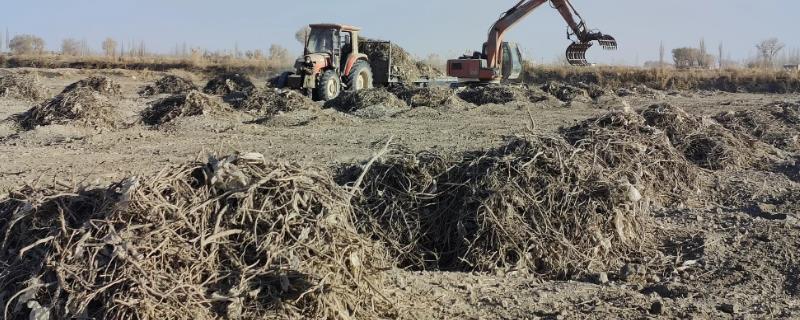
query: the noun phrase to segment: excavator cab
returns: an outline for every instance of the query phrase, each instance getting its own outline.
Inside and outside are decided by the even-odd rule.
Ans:
[[[503,42],[501,46],[502,54],[502,80],[515,80],[519,78],[522,72],[523,67],[522,64],[522,55],[517,43]]]

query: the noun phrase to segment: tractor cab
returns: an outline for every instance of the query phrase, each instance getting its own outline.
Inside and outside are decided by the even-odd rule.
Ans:
[[[351,26],[338,24],[312,24],[307,38],[303,56],[295,62],[295,72],[282,75],[278,81],[279,88],[285,86],[295,89],[300,89],[309,93],[317,100],[329,100],[337,97],[342,89],[354,91],[372,87],[372,73],[367,56],[359,52],[359,28]]]

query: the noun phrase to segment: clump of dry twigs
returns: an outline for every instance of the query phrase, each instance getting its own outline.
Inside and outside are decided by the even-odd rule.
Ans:
[[[34,101],[40,100],[45,98],[45,90],[36,76],[25,74],[18,74],[10,73],[5,75],[0,76],[0,97],[9,97]]]
[[[145,86],[138,92],[142,96],[150,96],[158,94],[177,94],[186,93],[193,90],[197,90],[197,88],[191,80],[174,75],[166,75],[155,82],[154,84]]]
[[[126,179],[107,188],[65,190],[24,188],[0,200],[0,279],[0,296],[4,297],[4,318],[191,319],[313,318],[326,319],[379,318],[388,311],[389,302],[380,294],[382,284],[376,272],[384,263],[383,251],[354,230],[348,191],[336,185],[326,171],[278,162],[266,162],[261,154],[240,154],[163,170],[152,177]]]
[[[227,108],[216,98],[195,90],[183,94],[175,95],[153,102],[151,106],[142,112],[141,117],[144,123],[150,125],[161,125],[175,120],[180,117],[184,117],[199,116],[209,114],[220,114],[225,112]]]
[[[23,113],[14,116],[15,121],[25,130],[31,130],[39,126],[44,126],[56,124],[74,124],[98,128],[116,127],[119,123],[119,117],[116,108],[106,96],[89,88],[80,87],[63,93],[48,101],[34,107]]]
[[[121,86],[110,78],[103,76],[92,76],[68,85],[62,92],[62,94],[71,92],[83,88],[88,88],[102,94],[110,96],[116,96],[121,94]]]

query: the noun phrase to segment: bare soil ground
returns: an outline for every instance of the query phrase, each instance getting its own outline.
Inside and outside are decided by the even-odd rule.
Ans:
[[[227,114],[186,117],[155,127],[144,125],[139,117],[152,101],[168,96],[141,97],[138,90],[165,75],[157,72],[18,69],[6,72],[36,73],[52,97],[69,84],[92,75],[103,74],[121,85],[122,97],[110,97],[123,118],[124,125],[116,129],[55,125],[20,131],[9,121],[0,122],[0,194],[32,183],[41,186],[79,183],[105,185],[127,177],[151,175],[167,166],[205,158],[212,153],[259,152],[269,159],[282,159],[332,168],[367,161],[389,138],[413,152],[432,150],[442,154],[491,149],[507,138],[527,131],[550,133],[583,120],[630,106],[637,109],[665,101],[694,115],[712,116],[721,112],[754,109],[775,101],[800,101],[800,94],[783,95],[710,92],[662,92],[565,103],[556,99],[454,108],[419,107],[379,116],[361,117],[331,109],[297,110],[268,117],[232,109]],[[660,208],[654,217],[659,241],[660,259],[629,264],[621,269],[569,281],[544,280],[536,275],[504,271],[494,274],[391,269],[385,272],[386,296],[397,304],[399,319],[644,319],[648,318],[741,319],[800,319],[800,165],[796,161],[771,170],[726,170],[717,173],[717,188],[736,195],[725,203]],[[37,102],[0,97],[0,120],[25,111]],[[201,88],[207,80],[191,74],[179,74]],[[263,87],[266,80],[258,78],[257,87]]]

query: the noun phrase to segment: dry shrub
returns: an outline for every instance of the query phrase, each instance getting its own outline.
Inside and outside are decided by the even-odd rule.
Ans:
[[[391,45],[391,56],[388,55],[387,46],[380,40],[367,39],[362,37],[359,42],[359,51],[367,55],[370,61],[377,62],[387,62],[391,58],[391,65],[397,68],[391,73],[398,77],[400,82],[409,82],[418,80],[424,77],[429,78],[439,77],[443,75],[441,71],[429,65],[417,60],[409,53],[404,49],[398,45],[393,43]]]
[[[249,78],[243,75],[229,73],[220,75],[210,80],[202,91],[207,94],[218,95],[242,94],[247,94],[251,92],[255,89],[255,86]]]
[[[119,117],[117,109],[106,96],[90,88],[80,87],[63,93],[46,102],[36,106],[21,114],[14,117],[22,129],[31,130],[39,126],[58,124],[75,124],[90,127],[101,128],[116,127],[119,123]]]
[[[378,318],[385,315],[389,303],[379,295],[383,283],[377,274],[384,258],[382,250],[354,230],[348,192],[335,184],[326,171],[278,162],[266,162],[261,154],[246,154],[220,158],[210,158],[208,163],[195,163],[165,170],[147,179],[130,178],[104,189],[47,190],[23,189],[0,201],[0,263],[6,267],[0,272],[0,293],[10,307],[5,316],[15,319],[28,318],[29,314],[59,319],[78,318],[113,319],[209,319],[302,318],[325,319]]]
[[[156,81],[153,85],[148,85],[142,88],[138,93],[142,96],[150,96],[160,94],[179,94],[198,89],[191,80],[174,75],[167,75]]]
[[[550,277],[561,278],[614,268],[633,253],[651,248],[648,201],[640,193],[647,191],[648,181],[631,181],[617,171],[596,161],[592,149],[576,148],[561,137],[530,136],[511,140],[502,147],[486,152],[472,152],[451,160],[426,154],[416,155],[399,153],[379,161],[366,175],[364,193],[358,204],[361,230],[386,244],[401,267],[470,271],[518,270],[524,272],[536,272]]]
[[[344,112],[351,113],[374,106],[381,106],[398,109],[409,108],[406,104],[384,88],[373,88],[363,90],[342,92],[339,96],[334,99],[327,101],[324,105],[325,108],[332,108]]]
[[[466,88],[457,95],[465,101],[478,105],[493,104],[503,104],[515,102],[537,102],[547,100],[546,94],[523,86],[501,85],[492,84],[488,85],[470,87]]]
[[[730,130],[737,132],[746,134],[766,143],[781,149],[792,152],[800,151],[800,103],[779,102],[767,105],[758,109],[733,112],[726,112],[716,115],[714,119]]]
[[[61,94],[66,93],[76,90],[80,88],[88,88],[102,94],[110,96],[114,96],[121,95],[121,86],[111,79],[107,77],[103,76],[92,76],[71,84],[64,89]]]
[[[414,108],[419,107],[429,107],[433,108],[446,107],[466,107],[468,103],[459,97],[453,89],[445,87],[424,87],[426,88],[411,87],[399,85],[388,89],[392,92],[399,98],[404,101],[410,106]]]
[[[217,98],[204,94],[198,91],[191,91],[187,93],[175,95],[153,102],[151,106],[143,111],[141,117],[144,123],[150,125],[158,125],[170,122],[180,117],[184,117],[199,116],[209,114],[221,114],[228,110]]]
[[[254,90],[242,103],[235,106],[239,109],[250,111],[265,116],[272,116],[282,112],[286,112],[300,110],[308,110],[318,108],[318,105],[308,97],[293,90],[283,90],[271,88]]]
[[[8,97],[33,101],[42,100],[45,96],[45,89],[44,89],[36,76],[25,74],[18,74],[10,73],[0,77],[0,97]]]

